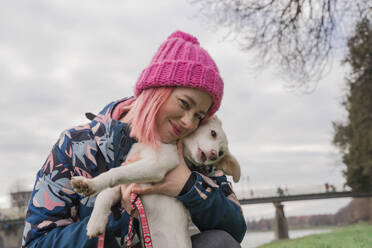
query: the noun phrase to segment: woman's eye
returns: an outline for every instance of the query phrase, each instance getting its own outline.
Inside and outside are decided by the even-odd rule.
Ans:
[[[200,121],[204,119],[203,118],[201,115],[197,114],[195,114],[196,118]]]
[[[183,108],[188,109],[189,109],[190,106],[185,100],[179,99],[181,103]]]

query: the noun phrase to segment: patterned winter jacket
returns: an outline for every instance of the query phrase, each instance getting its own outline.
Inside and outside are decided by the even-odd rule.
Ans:
[[[73,230],[75,225],[89,218],[95,201],[95,197],[84,197],[77,194],[73,191],[70,182],[71,176],[82,176],[90,178],[98,175],[96,156],[99,149],[103,156],[109,169],[119,166],[124,161],[131,147],[137,140],[129,137],[130,131],[128,125],[112,118],[111,114],[115,106],[126,99],[122,99],[109,104],[88,124],[72,128],[64,131],[59,138],[41,169],[37,173],[36,180],[28,207],[23,238],[22,247],[26,247],[30,242],[41,237],[56,228],[70,226]],[[192,188],[186,193],[178,197],[189,210],[194,223],[200,230],[215,229],[221,229],[227,231],[240,243],[246,231],[246,226],[240,206],[225,176],[210,178],[194,172],[196,180]],[[128,216],[123,209],[120,221],[114,221],[111,215],[106,231],[110,231],[120,236],[127,234]],[[80,233],[75,231],[75,235],[86,235],[85,230]]]

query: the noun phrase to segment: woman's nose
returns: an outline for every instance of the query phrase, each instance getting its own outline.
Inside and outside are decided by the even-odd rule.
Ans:
[[[188,129],[192,129],[194,125],[192,116],[188,114],[184,114],[182,118],[181,117],[181,121],[183,128]]]

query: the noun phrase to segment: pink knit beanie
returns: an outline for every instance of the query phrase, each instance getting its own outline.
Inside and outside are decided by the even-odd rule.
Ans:
[[[191,35],[180,31],[176,31],[168,37],[168,39],[161,45],[147,68],[143,70],[135,86],[135,96],[138,96],[143,90],[154,87],[176,86],[196,88],[206,92],[213,98],[213,103],[207,114],[207,118],[211,116],[217,111],[220,106],[223,94],[224,83],[219,74],[217,66],[206,50],[200,47],[198,40]]]

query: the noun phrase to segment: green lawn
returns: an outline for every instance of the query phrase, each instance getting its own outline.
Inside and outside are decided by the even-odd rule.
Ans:
[[[273,242],[259,247],[262,248],[372,248],[372,225],[365,224],[357,224],[341,228],[336,229],[330,233],[312,235],[301,238],[290,240],[286,240]]]

